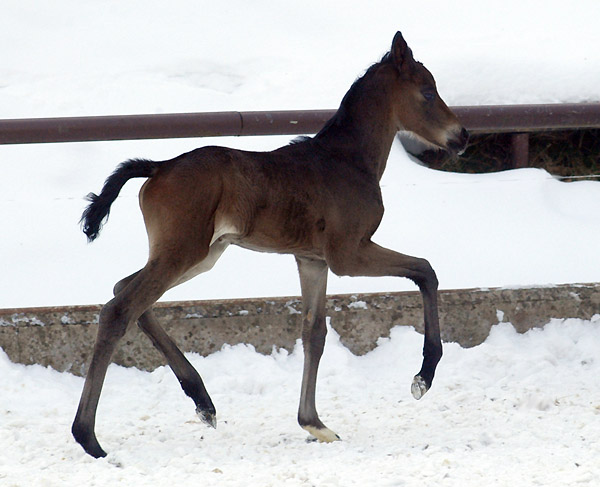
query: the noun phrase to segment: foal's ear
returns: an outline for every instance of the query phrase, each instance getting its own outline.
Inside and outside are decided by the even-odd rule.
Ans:
[[[393,40],[391,49],[390,51],[392,60],[399,70],[402,71],[408,68],[413,64],[414,60],[411,49],[409,48],[400,31],[398,31],[395,35]]]

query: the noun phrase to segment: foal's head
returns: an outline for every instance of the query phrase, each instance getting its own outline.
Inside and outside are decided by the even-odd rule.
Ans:
[[[454,153],[460,153],[465,149],[469,135],[455,116],[438,94],[435,81],[431,74],[421,63],[414,60],[411,49],[407,45],[399,31],[394,38],[390,52],[386,55],[380,64],[393,69],[393,111],[398,131],[408,131],[428,145]]]

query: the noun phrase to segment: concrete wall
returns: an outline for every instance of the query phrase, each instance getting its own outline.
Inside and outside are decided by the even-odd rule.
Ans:
[[[250,343],[261,353],[270,353],[274,346],[291,350],[301,333],[301,304],[298,298],[263,298],[257,299],[160,303],[155,307],[158,318],[183,351],[207,355],[220,349],[224,344]],[[457,342],[466,347],[472,347],[484,341],[493,325],[501,321],[511,322],[519,332],[546,324],[550,319],[575,317],[587,319],[600,312],[600,283],[521,289],[494,289],[446,290],[439,293],[440,320],[443,340]],[[100,306],[61,307],[0,310],[0,346],[14,363],[40,364],[79,375],[85,374],[96,335]],[[327,312],[333,327],[340,335],[342,341],[354,354],[363,354],[373,349],[379,337],[388,337],[390,328],[397,325],[413,326],[423,332],[422,304],[419,292],[328,296]],[[150,370],[165,362],[143,333],[135,327],[131,327],[114,356],[115,363]]]

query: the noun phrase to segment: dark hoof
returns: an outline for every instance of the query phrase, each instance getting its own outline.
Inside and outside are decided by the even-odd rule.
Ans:
[[[107,456],[107,453],[102,449],[93,433],[91,435],[77,427],[78,426],[73,425],[72,429],[72,433],[75,439],[82,447],[88,454],[95,458],[102,458]]]
[[[102,458],[107,456],[107,454],[100,446],[96,441],[96,444],[87,446],[87,447],[82,445],[85,451],[90,455],[95,458]]]

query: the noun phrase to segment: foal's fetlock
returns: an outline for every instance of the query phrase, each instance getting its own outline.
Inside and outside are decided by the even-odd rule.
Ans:
[[[414,398],[418,400],[422,398],[425,393],[431,388],[437,365],[442,355],[442,348],[441,343],[434,343],[426,341],[424,347],[423,353],[424,357],[422,367],[419,373],[415,376],[411,385],[411,392]]]

